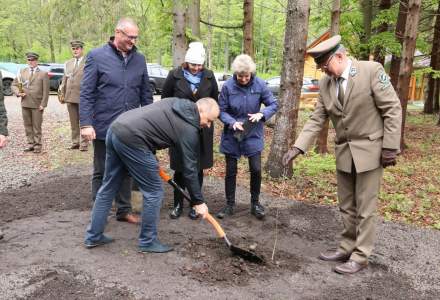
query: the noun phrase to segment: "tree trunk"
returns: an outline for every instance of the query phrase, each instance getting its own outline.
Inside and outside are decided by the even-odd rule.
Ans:
[[[212,50],[213,46],[212,39],[213,41],[212,35],[213,37],[213,29],[211,25],[208,25],[208,67],[211,71],[212,69],[212,57],[213,52]],[[211,1],[209,0],[208,3],[208,23],[211,24],[212,20]]]
[[[437,113],[440,111],[440,79],[437,78],[435,87],[436,86],[434,94],[434,112]],[[440,62],[439,63],[440,65]]]
[[[398,18],[395,31],[395,36],[398,41],[402,46],[403,40],[405,29],[406,24],[408,9],[408,0],[400,0],[399,11]],[[392,85],[396,90],[398,84],[399,76],[399,72],[401,59],[401,55],[392,55],[390,70],[390,76]]]
[[[408,11],[403,42],[402,55],[399,73],[399,77],[396,90],[401,102],[402,108],[402,120],[401,143],[401,151],[403,151],[405,143],[404,140],[404,133],[406,117],[407,106],[409,87],[410,80],[413,68],[413,62],[417,36],[418,32],[418,27],[420,16],[421,0],[409,0],[408,5]]]
[[[383,49],[381,46],[377,46],[374,51],[374,57],[375,61],[381,63],[383,66],[385,61],[385,56],[382,50]],[[381,0],[379,5],[379,9],[380,11],[390,9],[392,4],[392,0]],[[389,27],[389,24],[384,22],[385,23],[380,24],[377,29],[377,33],[382,33],[388,31]]]
[[[330,34],[331,36],[338,35],[340,30],[339,31],[340,25],[341,3],[341,0],[333,0],[333,2],[331,14],[331,19]]]
[[[440,68],[440,9],[440,2],[437,10],[435,26],[434,27],[434,33],[432,46],[431,55],[430,67],[434,70],[439,70]],[[434,98],[437,82],[440,80],[433,78],[432,74],[429,74],[428,87],[428,94],[424,106],[424,113],[430,114],[434,114]]]
[[[173,61],[173,68],[180,66],[184,62],[184,58],[186,51],[186,47],[187,43],[185,33],[185,28],[186,24],[185,19],[185,8],[181,1],[175,0],[173,2]]]
[[[52,28],[51,13],[49,13],[49,17],[47,21],[48,30],[49,46],[50,51],[51,61],[54,62],[56,61],[55,51],[53,35]]]
[[[252,0],[244,0],[243,5],[244,18],[243,39],[243,43],[244,53],[247,54],[253,58],[254,58],[253,39],[253,17],[254,1]]]
[[[284,153],[293,146],[295,140],[300,98],[304,71],[304,66],[308,27],[308,23],[310,7],[310,1],[306,0],[288,0],[286,17],[286,21],[284,43],[284,50],[280,89],[279,106],[280,108],[276,118],[273,138],[268,159],[265,168],[269,175],[275,178],[285,175],[290,177],[292,174],[292,165],[285,167],[282,164],[282,158]]]
[[[362,41],[360,52],[360,59],[365,60],[369,60],[370,50],[367,44],[369,41],[371,37],[372,20],[373,8],[373,1],[371,0],[361,0],[360,2],[361,6],[361,10],[363,17],[363,22],[364,32],[361,36],[361,43]]]
[[[331,18],[330,35],[333,36],[339,34],[339,30],[341,10],[341,5],[340,0],[333,0],[332,10],[331,14]],[[326,120],[322,129],[318,136],[315,147],[315,152],[322,154],[328,153],[328,146],[327,148],[328,140],[329,120]]]
[[[191,0],[188,7],[188,14],[189,26],[191,29],[191,33],[193,38],[195,38],[199,40],[201,39],[200,28],[200,0]]]
[[[229,34],[228,34],[225,29],[224,37],[225,36],[224,56],[224,73],[227,73],[229,70],[230,61],[229,46]],[[230,0],[227,0],[226,3],[226,15],[229,16],[230,14]]]

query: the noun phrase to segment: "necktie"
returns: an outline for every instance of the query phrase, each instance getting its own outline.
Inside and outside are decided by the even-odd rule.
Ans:
[[[341,105],[345,104],[344,103],[344,90],[343,85],[344,79],[343,77],[339,77],[338,80],[338,99]]]
[[[33,68],[30,68],[30,74],[29,81],[31,81],[33,76],[34,70]]]
[[[79,59],[76,59],[75,61],[74,70],[75,72],[78,67],[79,63]]]

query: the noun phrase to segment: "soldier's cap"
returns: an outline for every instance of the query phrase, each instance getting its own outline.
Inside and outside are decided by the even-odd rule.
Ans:
[[[79,40],[72,40],[70,43],[71,47],[79,47],[83,48],[84,44],[85,43]]]
[[[314,47],[308,50],[307,49],[307,53],[313,57],[317,65],[320,65],[326,62],[328,58],[332,55],[339,49],[341,40],[341,36],[340,35],[336,35],[320,43]]]
[[[37,53],[33,52],[27,52],[25,55],[27,59],[33,59],[38,60],[39,56]]]

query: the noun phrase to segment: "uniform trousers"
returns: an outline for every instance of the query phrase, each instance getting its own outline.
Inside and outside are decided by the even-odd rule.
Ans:
[[[77,103],[67,103],[67,108],[69,116],[71,128],[71,133],[72,145],[80,145],[80,141],[81,142],[81,146],[83,146],[87,147],[88,143],[85,139],[81,137],[80,133],[79,116],[79,104]]]
[[[361,173],[357,173],[353,162],[352,164],[352,172],[348,173],[337,170],[337,179],[339,206],[343,221],[344,228],[341,235],[342,237],[338,250],[343,253],[351,253],[350,259],[362,264],[368,262],[368,258],[373,251],[376,231],[377,215],[376,211],[378,194],[379,192],[383,171],[382,167]]]
[[[32,108],[22,107],[22,114],[27,142],[29,144],[33,145],[34,148],[41,149],[42,145],[42,129],[43,115],[43,111],[36,108]]]

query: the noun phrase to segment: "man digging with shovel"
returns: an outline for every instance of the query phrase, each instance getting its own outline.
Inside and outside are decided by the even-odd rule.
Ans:
[[[113,199],[120,187],[125,168],[137,183],[143,195],[143,207],[139,245],[139,252],[152,252],[161,253],[173,250],[170,246],[161,243],[157,237],[157,226],[163,194],[162,183],[159,174],[159,166],[154,154],[156,150],[166,149],[172,146],[180,150],[184,169],[185,185],[190,193],[191,204],[199,215],[204,218],[208,212],[208,208],[204,201],[198,182],[198,168],[197,164],[200,146],[200,128],[210,127],[212,123],[219,115],[219,108],[217,102],[211,98],[202,98],[195,103],[188,100],[176,98],[167,98],[149,105],[123,113],[111,124],[106,137],[106,149],[107,153],[104,178],[102,185],[97,194],[92,212],[91,221],[87,229],[84,245],[87,249],[113,242],[113,239],[103,234]]]

